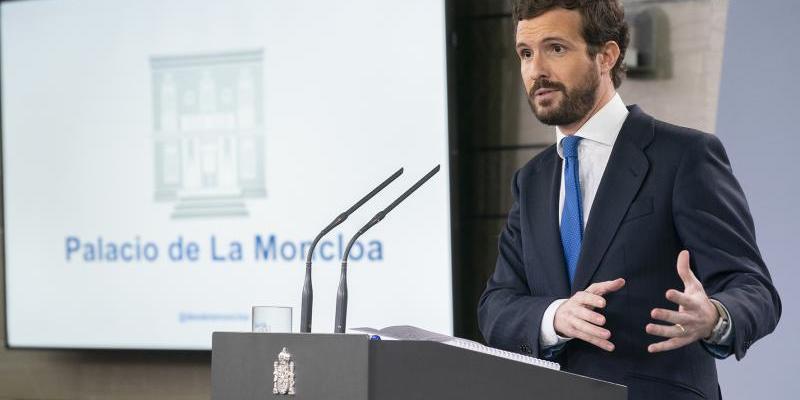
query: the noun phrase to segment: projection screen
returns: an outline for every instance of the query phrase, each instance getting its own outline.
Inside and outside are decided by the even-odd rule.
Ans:
[[[331,220],[401,166],[405,173],[321,242],[314,254],[314,332],[332,332],[341,251],[354,232],[437,163],[443,170],[355,244],[350,257],[348,327],[408,324],[443,333],[452,333],[452,302],[445,26],[444,0],[391,1],[357,0],[347,2],[250,0],[202,1],[29,0],[1,3],[2,139],[7,342],[10,347],[59,348],[209,349],[212,331],[249,331],[252,305],[292,306],[294,331],[299,328],[301,290],[309,241]]]

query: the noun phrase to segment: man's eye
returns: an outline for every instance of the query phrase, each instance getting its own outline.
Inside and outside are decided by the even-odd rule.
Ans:
[[[558,44],[554,44],[552,47],[553,51],[556,53],[562,53],[566,50],[563,45]]]
[[[520,52],[520,57],[524,59],[530,58],[532,56],[532,52],[529,50],[525,49]]]

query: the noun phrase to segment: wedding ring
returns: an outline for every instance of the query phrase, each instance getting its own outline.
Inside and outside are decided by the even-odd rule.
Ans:
[[[685,335],[687,331],[686,330],[681,324],[676,323],[674,326],[678,327],[681,331],[681,336]]]

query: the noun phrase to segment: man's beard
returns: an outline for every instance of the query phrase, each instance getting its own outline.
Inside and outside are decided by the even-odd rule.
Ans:
[[[536,80],[528,95],[528,101],[535,116],[543,123],[549,125],[563,126],[578,122],[588,114],[594,106],[597,96],[596,91],[599,85],[599,77],[590,71],[585,76],[585,78],[578,86],[571,90],[567,91],[566,87],[560,82],[555,82],[542,78]],[[542,88],[556,90],[561,92],[563,96],[560,104],[554,109],[546,111],[538,108],[534,94],[537,90]],[[546,100],[543,105],[550,106],[555,100]]]

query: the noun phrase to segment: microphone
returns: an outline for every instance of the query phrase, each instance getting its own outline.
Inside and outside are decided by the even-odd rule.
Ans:
[[[342,260],[340,279],[337,295],[335,321],[335,333],[344,333],[346,326],[346,319],[348,295],[347,290],[347,259],[352,246],[358,238],[371,228],[382,220],[388,213],[425,183],[440,170],[440,165],[439,164],[402,194],[393,202],[383,210],[379,212],[353,236],[346,246]]]
[[[402,174],[404,170],[402,167],[347,210],[339,215],[327,226],[318,234],[311,244],[307,256],[305,278],[302,293],[300,332],[311,333],[313,292],[311,276],[312,258],[315,247],[319,241],[323,237],[334,228],[342,223],[355,211]]]

